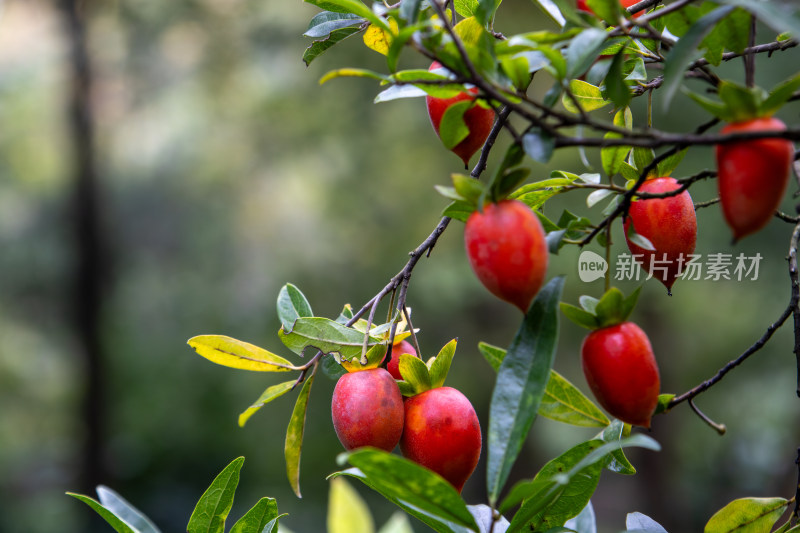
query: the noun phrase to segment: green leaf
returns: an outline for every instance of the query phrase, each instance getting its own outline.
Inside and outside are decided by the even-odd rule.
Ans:
[[[414,395],[424,392],[432,388],[431,378],[428,368],[420,358],[410,354],[400,354],[399,370],[404,381],[413,387]]]
[[[599,17],[611,26],[618,25],[622,14],[621,6],[619,0],[587,0],[588,7]]]
[[[474,519],[460,495],[451,484],[435,473],[407,459],[376,449],[365,447],[340,455],[356,468],[336,473],[332,476],[346,475],[360,480],[394,503],[436,530],[441,532],[460,531],[479,531]]]
[[[525,153],[535,161],[542,163],[547,163],[552,156],[555,146],[555,140],[551,135],[540,128],[530,128],[523,136],[522,143]]]
[[[440,350],[430,368],[430,380],[431,388],[435,388],[442,387],[444,383],[451,365],[457,346],[457,339],[453,339]]]
[[[542,401],[539,407],[538,414],[557,421],[581,427],[604,427],[611,423],[601,410],[578,389],[564,377],[554,370],[551,370],[550,375]]]
[[[307,67],[312,61],[321,55],[333,46],[362,30],[361,26],[354,27],[348,26],[331,32],[325,39],[313,41],[311,45],[305,50],[302,58]]]
[[[592,330],[596,329],[600,326],[596,315],[573,305],[562,302],[560,305],[561,310],[565,316],[577,325]]]
[[[383,19],[375,14],[371,9],[358,0],[303,0],[324,10],[342,13],[350,13],[364,18],[376,25],[390,32],[389,27]]]
[[[89,506],[109,524],[118,533],[139,533],[133,529],[124,521],[113,512],[104,506],[99,502],[90,497],[84,495],[71,492],[66,492],[66,494],[75,498],[83,502]]]
[[[111,489],[100,484],[96,489],[100,503],[109,510],[139,533],[160,533],[159,529],[153,523],[149,518],[117,493]]]
[[[664,82],[660,91],[662,98],[661,103],[663,111],[668,112],[675,94],[683,81],[684,69],[701,54],[697,49],[700,43],[712,29],[716,23],[732,12],[734,8],[730,6],[723,6],[718,8],[697,20],[679,40],[666,57],[664,72]]]
[[[351,77],[368,78],[387,82],[391,80],[389,78],[376,72],[370,70],[357,68],[342,68],[327,72],[319,81],[320,86],[321,85],[331,80],[342,77]]]
[[[442,142],[447,149],[451,149],[455,147],[469,135],[469,129],[464,120],[463,116],[466,111],[471,108],[473,104],[473,100],[463,100],[450,105],[446,110],[442,116],[439,129],[439,135]]]
[[[338,13],[326,11],[314,16],[310,22],[307,31],[302,35],[314,38],[328,36],[331,32],[363,23],[366,19],[353,14],[345,13]]]
[[[644,236],[636,232],[633,222],[628,227],[627,233],[627,237],[630,242],[636,245],[645,250],[651,251],[655,251],[655,248],[651,241]]]
[[[455,201],[447,206],[442,213],[442,215],[465,223],[469,217],[475,210],[475,206],[463,201]]]
[[[601,149],[601,160],[604,171],[610,178],[620,172],[621,165],[623,164],[631,147],[619,146],[612,146],[610,147],[605,147]],[[632,129],[633,121],[631,109],[625,106],[625,109],[618,111],[615,116],[613,122],[615,126]],[[610,132],[604,135],[605,139],[622,138],[621,134]]]
[[[339,361],[346,359],[360,358],[362,351],[364,339],[364,333],[324,317],[306,317],[297,319],[290,331],[282,328],[279,332],[279,337],[284,344],[296,354],[301,355],[307,347],[312,347],[321,351],[326,354],[331,353],[336,354]],[[368,346],[372,346],[380,342],[380,340],[370,336]]]
[[[305,421],[308,401],[315,373],[315,369],[304,383],[295,404],[287,429],[285,443],[285,458],[288,480],[294,492],[299,498],[302,497],[299,484],[300,468],[300,462]]]
[[[620,309],[620,316],[623,321],[627,320],[630,315],[635,307],[639,297],[641,290],[642,286],[639,286],[627,297],[623,300],[622,305]]]
[[[621,448],[611,451],[612,460],[605,466],[610,471],[624,475],[634,475],[636,470],[627,458]],[[625,424],[619,420],[615,419],[595,438],[599,438],[606,442],[612,442],[619,441],[630,434],[630,426]]]
[[[655,152],[650,148],[634,147],[632,151],[634,167],[641,173],[655,158]]]
[[[570,80],[570,89],[583,110],[587,112],[602,108],[611,103],[610,100],[605,99],[600,88],[581,80]],[[565,94],[562,98],[562,102],[566,110],[575,114],[580,113],[580,111],[570,97]]]
[[[474,16],[478,8],[479,4],[478,0],[455,0],[454,5],[457,13],[461,16],[465,18]]]
[[[483,342],[480,342],[478,346],[479,350],[485,359],[496,372],[498,371],[506,354],[506,350]]]
[[[655,409],[653,415],[658,414],[665,413],[669,411],[669,403],[675,398],[676,394],[665,394],[667,393],[658,395],[658,401]]]
[[[667,157],[658,163],[656,171],[659,177],[666,177],[671,176],[673,172],[677,167],[688,152],[688,148],[681,150],[672,155]]]
[[[728,80],[723,80],[718,87],[718,95],[728,109],[733,111],[733,121],[742,121],[751,119],[757,117],[762,100],[757,89],[752,89],[735,83]]]
[[[564,16],[556,4],[551,0],[534,0],[538,7],[546,14],[557,24],[562,28],[566,24],[566,20]]]
[[[564,281],[564,277],[556,277],[542,288],[531,305],[519,330],[509,348],[498,373],[490,407],[490,419],[488,437],[487,472],[487,486],[490,503],[496,502],[533,422],[544,394],[552,365],[558,338],[558,315],[557,308]]]
[[[612,61],[608,72],[605,78],[606,90],[609,97],[617,108],[626,108],[632,97],[630,90],[624,78],[623,68],[626,54],[623,50],[615,55]]]
[[[469,176],[458,174],[451,174],[455,192],[460,197],[454,199],[461,199],[474,206],[477,206],[480,198],[486,194],[486,185],[482,182]]]
[[[252,371],[273,372],[283,372],[296,369],[289,361],[257,346],[222,335],[200,335],[190,339],[186,342],[201,356],[217,364],[233,368]]]
[[[278,508],[275,498],[263,497],[244,515],[233,525],[229,533],[262,533],[271,520],[278,518]]]
[[[187,527],[187,533],[224,533],[226,519],[232,507],[235,491],[239,481],[240,471],[244,462],[244,457],[239,457],[230,463],[214,480],[199,500],[189,520]]]
[[[330,480],[330,488],[327,521],[327,533],[374,533],[374,522],[368,506],[355,489],[353,489],[342,477],[335,477]]]
[[[784,512],[788,504],[787,500],[783,498],[743,498],[732,501],[712,516],[704,528],[704,533],[769,533],[776,522]]]
[[[771,116],[776,112],[792,97],[794,93],[800,86],[800,73],[777,85],[771,92],[766,99],[761,105],[759,112],[759,116]]]
[[[591,208],[609,196],[616,193],[609,189],[599,189],[594,191],[587,196],[586,203],[588,208]]]
[[[335,381],[348,371],[339,363],[338,363],[333,355],[326,355],[321,358],[321,366],[324,374]]]
[[[296,319],[302,317],[310,317],[314,316],[310,305],[306,298],[298,288],[289,282],[281,288],[277,302],[277,312],[284,328],[290,330]]]
[[[692,92],[685,88],[681,89],[685,94],[699,105],[706,111],[715,117],[727,122],[733,122],[735,117],[735,112],[723,103]]]
[[[626,529],[629,531],[635,530],[644,533],[667,533],[666,529],[651,518],[641,513],[635,512],[633,513],[629,513],[626,518]]]
[[[268,387],[254,403],[239,415],[238,423],[240,427],[243,427],[252,415],[265,405],[275,399],[283,395],[292,389],[296,382],[296,380],[292,380]]]
[[[606,32],[597,28],[587,28],[573,38],[566,50],[567,72],[567,77],[572,78],[577,77],[586,72],[603,49],[606,38]]]
[[[718,3],[741,7],[756,16],[757,19],[779,32],[788,32],[796,36],[800,34],[800,18],[798,18],[798,8],[795,2],[780,3],[776,2],[755,2],[751,0],[718,0]]]

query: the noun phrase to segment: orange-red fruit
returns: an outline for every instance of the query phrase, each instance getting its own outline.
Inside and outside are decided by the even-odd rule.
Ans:
[[[337,436],[344,447],[349,450],[364,446],[371,446],[390,451],[397,445],[403,432],[404,416],[403,400],[397,384],[388,371],[382,368],[375,368],[345,374],[339,378],[332,395],[332,419]]]
[[[624,224],[627,244],[631,252],[648,272],[658,279],[670,290],[675,281],[679,277],[695,248],[697,229],[696,215],[692,199],[687,190],[678,195],[659,199],[640,199],[632,203],[629,209],[629,215]],[[680,188],[680,184],[672,177],[662,177],[648,180],[640,187],[638,191],[655,194],[666,193]],[[628,233],[631,222],[636,233],[646,237],[656,250],[647,250],[630,241]]]
[[[402,454],[409,459],[437,473],[449,482],[460,492],[477,465],[480,455],[482,441],[478,418],[469,400],[458,390],[448,387],[432,389],[407,399],[405,403],[405,426],[400,444]]]
[[[644,332],[635,324],[630,322],[623,323],[593,331],[584,340],[582,347],[582,361],[584,374],[591,389],[599,403],[613,416],[629,424],[650,428],[650,420],[657,404],[660,386],[659,373],[649,340]]]
[[[582,11],[587,12],[594,14],[593,10],[588,6],[586,0],[577,0],[577,9]],[[637,3],[642,0],[621,0],[621,4],[626,9]],[[639,11],[632,15],[636,18],[644,12],[643,10]]]
[[[467,137],[454,147],[450,149],[462,159],[466,168],[470,159],[485,143],[493,126],[495,115],[492,109],[484,108],[476,103],[463,114],[463,119],[469,131]],[[441,121],[444,114],[451,105],[464,100],[475,100],[475,96],[478,92],[477,88],[472,88],[451,98],[435,98],[429,95],[426,98],[427,109],[431,123],[435,131],[439,135]],[[434,70],[442,67],[438,62],[434,62],[428,70]]]
[[[773,138],[746,140],[717,145],[716,152],[720,202],[724,216],[736,240],[759,230],[765,226],[778,208],[787,186],[791,164],[794,156],[793,144],[789,140]],[[759,118],[751,120],[729,124],[720,130],[722,134],[764,131],[782,131],[787,128],[783,122],[775,118]]]
[[[387,369],[394,379],[399,380],[403,379],[399,370],[399,360],[401,355],[407,353],[416,356],[418,355],[414,347],[407,341],[403,340],[392,347],[392,353],[390,361],[387,365]]]
[[[470,264],[477,277],[490,292],[499,298],[516,305],[524,314],[543,283],[548,263],[548,252],[544,230],[538,218],[528,206],[517,200],[505,200],[495,204],[485,205],[483,212],[475,211],[470,215],[465,228],[465,245]]]

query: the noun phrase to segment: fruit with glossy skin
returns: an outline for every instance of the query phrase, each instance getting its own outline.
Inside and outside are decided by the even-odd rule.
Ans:
[[[474,103],[463,115],[463,119],[469,131],[467,136],[450,150],[459,156],[467,167],[470,159],[485,143],[494,124],[495,114],[493,110]],[[435,132],[439,135],[441,122],[445,113],[453,104],[467,100],[475,100],[478,90],[474,87],[451,98],[435,98],[429,95],[426,98],[427,109],[430,120]],[[434,62],[429,68],[431,71],[442,67],[438,62]]]
[[[480,456],[482,440],[478,418],[469,400],[458,390],[448,387],[438,387],[409,398],[405,402],[405,425],[400,444],[402,454],[407,458],[437,473],[449,482],[460,492],[477,465]]]
[[[498,203],[484,206],[483,212],[475,211],[468,218],[465,228],[465,245],[470,264],[478,278],[488,290],[499,298],[517,306],[525,314],[533,298],[543,284],[548,262],[548,251],[544,230],[538,218],[530,208],[519,200],[504,200]]]
[[[623,322],[618,324],[592,331],[584,340],[581,351],[583,370],[587,381],[598,402],[613,416],[629,424],[650,428],[650,420],[658,400],[660,381],[659,372],[649,339],[642,329],[632,322]]]
[[[393,344],[391,358],[387,366],[387,370],[396,380],[403,380],[399,370],[399,361],[402,354],[407,353],[417,357],[418,355],[412,344],[405,340],[404,340],[394,345]]]
[[[794,153],[793,144],[788,140],[776,138],[764,138],[720,144],[716,146],[719,197],[725,220],[733,232],[735,240],[756,232],[765,226],[773,216],[779,205],[786,189]],[[768,131],[782,131],[786,129],[785,123],[776,118],[770,117],[731,123],[721,129],[721,134]]]
[[[688,191],[684,191],[678,195],[664,198],[638,199],[630,204],[629,212],[624,224],[626,239],[629,249],[646,270],[663,283],[670,293],[672,286],[681,273],[695,248],[697,231],[696,215],[692,199]],[[661,177],[647,180],[638,190],[645,193],[660,194],[670,192],[680,188],[680,184],[673,177]],[[656,250],[647,250],[632,242],[629,237],[629,230],[632,223],[635,232],[649,240]]]
[[[577,0],[577,9],[586,12],[594,14],[593,10],[587,5],[587,0]],[[641,1],[642,0],[621,0],[622,7],[626,8],[626,9],[632,6]],[[636,13],[632,16],[637,17],[645,12],[642,10]]]
[[[392,450],[398,443],[403,432],[404,416],[403,399],[397,384],[388,371],[381,367],[344,374],[339,379],[333,392],[331,409],[334,428],[341,443],[348,451],[363,446],[371,446],[388,451]]]

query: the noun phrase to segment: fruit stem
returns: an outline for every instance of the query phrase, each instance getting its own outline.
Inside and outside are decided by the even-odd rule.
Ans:
[[[693,399],[689,399],[689,405],[693,410],[704,422],[715,430],[720,435],[724,435],[726,432],[726,426],[722,424],[715,423],[696,406]]]
[[[756,34],[756,19],[752,14],[750,18],[749,39],[748,48],[751,50],[743,56],[745,67],[746,86],[752,89],[755,85],[755,56],[751,49],[755,46]]]

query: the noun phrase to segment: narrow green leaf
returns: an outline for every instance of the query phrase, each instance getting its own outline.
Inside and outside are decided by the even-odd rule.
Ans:
[[[605,99],[600,88],[581,80],[572,80],[570,83],[570,89],[583,110],[587,112],[602,108],[611,103],[610,100]],[[562,103],[567,111],[576,114],[580,112],[571,98],[565,94],[562,98]]]
[[[587,0],[588,7],[599,17],[611,26],[618,25],[622,14],[621,6],[619,0]]]
[[[439,129],[439,135],[442,142],[447,149],[452,149],[462,141],[469,135],[469,129],[464,120],[463,116],[466,111],[471,108],[473,104],[473,100],[462,100],[449,106],[442,116]]]
[[[291,486],[298,498],[302,497],[299,484],[300,468],[300,462],[305,421],[308,401],[314,377],[315,370],[305,381],[299,394],[287,428],[285,443],[285,459],[288,479]]]
[[[769,2],[746,0],[719,0],[718,3],[741,7],[756,16],[757,19],[779,32],[788,32],[796,36],[800,35],[800,18],[798,15],[798,6],[796,2]]]
[[[543,398],[538,411],[539,414],[553,420],[581,427],[604,427],[611,423],[603,412],[577,388],[555,370],[551,370],[550,375]]]
[[[626,55],[623,50],[614,56],[605,79],[607,94],[617,108],[626,108],[632,97],[630,90],[624,78],[623,69]]]
[[[539,292],[527,313],[521,326],[510,346],[499,370],[490,406],[490,417],[488,437],[487,476],[487,486],[490,503],[496,502],[533,422],[544,394],[552,365],[558,336],[558,314],[557,309],[564,281],[562,276],[552,280]]]
[[[764,116],[771,116],[776,112],[793,96],[794,92],[800,88],[800,73],[781,83],[772,90],[766,100],[762,103],[759,111],[759,115]]]
[[[432,388],[431,378],[428,368],[420,358],[410,354],[400,354],[399,370],[403,380],[414,388],[415,394],[424,392]]]
[[[723,103],[706,97],[690,91],[686,88],[682,88],[682,92],[703,108],[706,111],[715,117],[727,122],[731,122],[734,121],[735,115],[734,111],[730,109]]]
[[[435,358],[433,363],[430,368],[430,380],[431,388],[435,388],[442,387],[449,371],[457,346],[457,339],[453,339],[442,348]]]
[[[582,308],[587,311],[594,314],[596,310],[597,303],[599,302],[599,299],[587,295],[583,295],[579,297],[579,302]]]
[[[457,13],[462,17],[466,18],[474,16],[479,6],[478,0],[455,0],[454,5]]]
[[[627,235],[629,241],[634,244],[646,250],[651,251],[655,251],[655,248],[651,241],[644,236],[638,233],[636,233],[635,228],[633,223],[631,223],[628,228]]]
[[[589,329],[597,329],[599,325],[596,315],[578,307],[563,302],[559,305],[561,310],[565,316],[577,325]]]
[[[331,32],[325,39],[317,40],[313,41],[311,45],[304,51],[302,58],[307,67],[311,62],[320,56],[333,46],[362,30],[362,26],[349,26]]]
[[[681,37],[666,57],[664,72],[664,82],[660,91],[662,97],[661,104],[664,111],[668,111],[675,95],[682,82],[685,68],[701,54],[697,49],[700,43],[712,29],[716,23],[733,11],[734,7],[730,6],[722,6],[702,17]]]
[[[353,489],[342,477],[335,477],[330,480],[330,487],[327,520],[327,533],[374,533],[374,522],[368,506],[355,489]]]
[[[557,5],[551,0],[534,0],[537,5],[541,8],[543,12],[549,16],[556,24],[563,28],[566,23],[566,20]]]
[[[640,173],[655,159],[655,155],[654,151],[650,148],[634,147],[632,153],[634,166]]]
[[[75,498],[83,502],[89,506],[111,526],[118,533],[137,533],[137,531],[132,528],[123,520],[110,510],[97,501],[90,497],[84,495],[71,492],[66,492],[66,494]]]
[[[688,152],[688,148],[681,150],[659,162],[657,166],[657,173],[659,177],[666,177],[671,176],[674,171]]]
[[[352,68],[342,68],[327,72],[319,81],[320,86],[321,85],[331,80],[342,77],[351,77],[368,78],[383,81],[390,81],[390,79],[383,75],[366,69]]]
[[[314,316],[310,305],[303,293],[295,286],[290,283],[286,283],[280,290],[277,302],[277,310],[278,316],[286,330],[290,330],[296,319],[302,317],[310,317]]]
[[[586,203],[588,208],[591,208],[595,205],[602,201],[610,195],[615,194],[614,191],[607,189],[599,189],[594,191],[587,196]]]
[[[669,411],[669,403],[675,398],[676,394],[660,394],[658,397],[658,402],[655,409],[653,414],[659,414],[664,413]]]
[[[704,528],[704,533],[769,533],[775,523],[785,511],[788,504],[787,500],[783,498],[743,498],[732,501],[713,515]]]
[[[463,201],[455,201],[450,204],[443,210],[442,215],[465,223],[469,217],[475,210],[475,206]]]
[[[606,442],[612,442],[619,441],[630,434],[630,426],[615,418],[596,438],[599,438]],[[627,458],[621,448],[611,451],[612,460],[605,467],[612,472],[624,475],[634,475],[636,470]]]
[[[604,47],[604,43],[606,38],[606,32],[597,28],[587,28],[573,38],[566,51],[567,71],[567,77],[573,78],[577,77],[586,72],[591,65],[598,56]]]
[[[501,365],[506,353],[506,350],[495,346],[490,345],[484,342],[480,342],[478,346],[481,353],[492,368],[497,372]]]
[[[348,371],[339,363],[338,363],[333,355],[326,355],[321,358],[321,366],[324,374],[335,381]]]
[[[630,315],[634,309],[640,295],[642,286],[639,286],[627,297],[623,300],[620,310],[620,317],[623,321],[627,320]]]
[[[326,353],[335,353],[339,360],[345,359],[360,358],[363,346],[364,334],[353,328],[347,327],[340,323],[324,317],[304,317],[296,320],[291,330],[281,329],[279,333],[279,338],[288,348],[298,355],[302,355],[306,348],[312,347]],[[377,344],[381,341],[374,337],[370,337],[368,347]]]
[[[224,533],[226,519],[232,507],[235,491],[239,481],[240,471],[244,462],[244,457],[239,457],[230,463],[214,480],[199,500],[189,520],[187,527],[187,533]]]
[[[342,13],[351,13],[367,19],[374,24],[390,32],[390,29],[386,22],[380,17],[376,15],[373,11],[361,2],[357,0],[303,0],[306,2],[325,10]]]
[[[289,361],[277,355],[252,344],[222,335],[198,335],[186,341],[201,356],[217,364],[233,368],[252,371],[273,372],[282,372],[289,371],[295,368]]]
[[[159,529],[153,523],[150,519],[116,492],[107,487],[100,485],[96,489],[100,503],[109,510],[139,533],[160,533]]]
[[[340,456],[357,468],[338,472],[333,476],[346,475],[359,479],[388,499],[432,527],[437,531],[459,531],[454,526],[473,531],[480,531],[462,498],[452,485],[437,474],[405,458],[372,448],[361,448]]]
[[[254,403],[239,415],[238,422],[239,426],[243,427],[252,415],[265,405],[275,399],[276,399],[291,390],[296,382],[296,380],[292,380],[268,387]]]
[[[339,13],[324,11],[314,16],[310,22],[307,30],[303,35],[309,37],[315,38],[327,36],[333,31],[365,22],[365,19],[356,15],[344,13]]]
[[[263,497],[244,515],[233,525],[229,533],[262,533],[269,522],[278,517],[278,508],[275,498]]]
[[[608,176],[612,177],[620,172],[621,165],[623,164],[631,147],[619,146],[606,147],[601,149],[601,160],[603,169]],[[613,122],[615,126],[632,129],[633,122],[632,113],[629,107],[625,107],[625,109],[618,111],[615,115]],[[616,138],[622,138],[621,134],[610,132],[603,137],[607,139]]]

